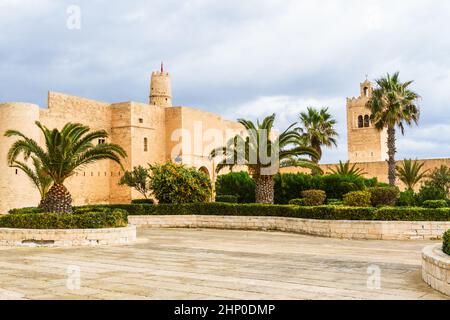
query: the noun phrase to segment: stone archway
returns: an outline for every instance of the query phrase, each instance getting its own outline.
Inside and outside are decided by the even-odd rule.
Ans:
[[[211,177],[208,169],[204,166],[203,166],[198,169],[198,170],[203,173],[206,174],[211,180]]]

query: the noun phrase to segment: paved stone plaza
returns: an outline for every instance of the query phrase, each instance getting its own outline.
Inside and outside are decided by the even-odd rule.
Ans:
[[[369,241],[341,240],[292,234],[244,231],[183,229],[140,229],[137,244],[125,246],[85,248],[0,248],[0,299],[233,299],[447,299],[429,287],[421,279],[421,251],[424,246],[438,242],[426,241]],[[368,270],[376,270],[378,266],[381,271],[381,290],[368,287]]]

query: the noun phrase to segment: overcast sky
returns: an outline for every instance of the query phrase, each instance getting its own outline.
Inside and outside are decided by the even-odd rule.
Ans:
[[[446,0],[364,0],[297,0],[293,1],[237,0],[202,0],[186,1],[164,0],[95,1],[27,0],[0,0],[0,101],[26,101],[46,107],[47,90],[52,90],[110,102],[125,101],[147,101],[150,72],[159,68],[161,59],[172,76],[174,104],[194,107],[219,113],[230,119],[260,117],[276,112],[279,130],[297,120],[298,114],[308,106],[328,106],[339,123],[339,148],[325,151],[322,163],[347,160],[345,117],[346,97],[359,95],[359,83],[368,75],[370,81],[388,72],[400,71],[402,80],[416,80],[412,88],[422,96],[420,126],[406,130],[406,135],[398,140],[399,157],[421,158],[450,157],[450,31],[450,1]],[[80,29],[74,29],[73,11],[67,12],[71,4],[80,8]]]

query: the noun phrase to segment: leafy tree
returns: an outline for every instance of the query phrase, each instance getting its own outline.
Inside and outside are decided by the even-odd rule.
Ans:
[[[273,126],[275,119],[275,114],[267,117],[261,122],[254,123],[248,120],[240,119],[237,121],[246,129],[246,138],[238,135],[228,141],[226,145],[215,149],[211,151],[210,158],[222,157],[215,171],[219,172],[226,167],[232,168],[237,165],[243,165],[247,166],[249,173],[255,181],[256,185],[255,197],[257,203],[274,203],[274,182],[273,177],[279,170],[280,162],[287,159],[297,158],[299,161],[311,162],[307,159],[299,159],[301,156],[319,157],[318,153],[313,148],[307,147],[301,145],[301,137],[299,133],[292,129],[295,124],[292,125],[275,138],[272,135]]]
[[[318,110],[312,107],[308,107],[306,112],[301,112],[299,117],[301,126],[298,130],[300,131],[304,144],[311,147],[317,151],[318,155],[317,157],[313,157],[313,162],[318,163],[322,156],[322,146],[329,147],[337,146],[337,140],[338,134],[336,130],[335,131],[336,120],[332,117],[327,108],[322,108]]]
[[[428,176],[429,180],[426,181],[422,186],[418,194],[418,200],[421,204],[428,200],[444,200],[448,199],[449,195],[450,183],[450,168],[446,166],[442,165],[441,167],[434,169],[432,173]]]
[[[45,212],[66,213],[72,213],[72,198],[70,193],[64,185],[65,180],[73,175],[76,171],[82,167],[100,160],[109,159],[121,165],[121,158],[126,157],[126,152],[119,145],[107,143],[94,145],[93,142],[99,139],[105,139],[109,136],[106,131],[96,131],[90,132],[90,127],[76,123],[67,123],[61,131],[57,129],[50,130],[39,122],[35,122],[43,135],[45,143],[45,148],[41,147],[37,142],[16,130],[8,130],[4,135],[8,137],[18,137],[19,139],[10,147],[7,158],[10,166],[14,165],[17,161],[18,157],[23,154],[26,160],[31,157],[35,158],[40,161],[42,173],[50,177],[53,181],[53,185],[46,194],[42,202],[42,207]]]
[[[424,163],[421,163],[416,160],[406,159],[401,162],[400,166],[397,166],[396,169],[399,180],[403,182],[406,186],[407,190],[414,190],[415,186],[425,177],[428,170],[422,170]]]
[[[120,180],[119,185],[125,185],[133,188],[141,194],[142,194],[145,199],[149,199],[149,195],[151,191],[149,182],[150,184],[149,174],[148,170],[141,166],[136,166],[138,167],[134,167],[132,171],[126,171]]]
[[[159,203],[166,204],[168,203],[175,204],[206,202],[211,199],[212,191],[211,181],[205,173],[199,171],[194,168],[189,168],[169,162],[161,165],[156,164],[150,166],[150,186],[152,191]]]
[[[404,124],[411,125],[418,122],[419,116],[419,108],[417,102],[420,96],[408,88],[414,81],[409,81],[402,83],[399,78],[399,73],[397,72],[393,75],[387,74],[387,76],[376,80],[377,87],[373,92],[367,103],[367,107],[371,110],[371,120],[377,130],[382,130],[387,127],[388,165],[388,176],[390,185],[394,187],[396,178],[396,164],[395,160],[396,148],[396,126],[400,129],[402,134],[404,134]]]
[[[363,169],[359,168],[358,169],[356,164],[351,165],[349,160],[348,161],[344,163],[341,161],[338,162],[340,163],[333,168],[329,170],[334,174],[342,175],[347,176],[352,176],[361,177],[365,174],[366,174]]]
[[[20,169],[27,175],[31,182],[35,185],[39,192],[41,198],[39,206],[41,206],[42,202],[49,190],[53,182],[52,178],[43,170],[42,162],[35,156],[31,156],[32,168],[25,162],[17,160],[13,161],[10,165],[11,167]]]

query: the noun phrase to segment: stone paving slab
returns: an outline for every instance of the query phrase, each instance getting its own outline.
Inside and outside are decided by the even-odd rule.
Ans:
[[[393,241],[341,240],[275,232],[187,229],[139,229],[137,241],[134,245],[90,248],[0,248],[0,299],[415,299],[448,299],[426,285],[421,279],[421,251],[425,246],[438,242],[428,241]],[[378,267],[381,272],[381,289],[371,289],[367,284],[369,266]],[[79,270],[79,282],[76,274],[72,270]]]

